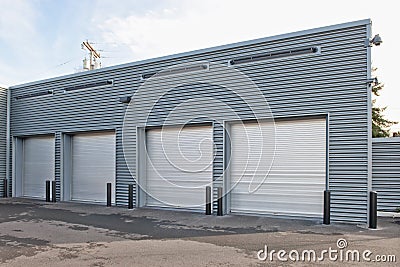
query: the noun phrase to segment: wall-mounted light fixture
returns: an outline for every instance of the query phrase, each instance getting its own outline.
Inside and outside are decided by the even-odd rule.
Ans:
[[[366,46],[372,47],[372,45],[379,46],[383,43],[382,39],[379,34],[376,34],[371,40],[367,39],[366,40]]]
[[[378,78],[376,77],[370,79],[368,79],[367,82],[368,85],[375,85],[379,84]]]
[[[130,103],[131,99],[131,96],[124,96],[119,98],[119,102],[124,103]]]
[[[158,73],[155,72],[151,72],[153,73],[149,73],[141,74],[140,77],[141,80],[149,79],[150,78],[156,74]]]

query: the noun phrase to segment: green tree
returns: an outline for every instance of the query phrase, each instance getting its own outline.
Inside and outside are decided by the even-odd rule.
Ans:
[[[375,99],[373,100],[372,101],[372,133],[373,137],[388,137],[390,136],[390,132],[389,127],[393,125],[398,123],[399,122],[392,121],[385,119],[383,112],[385,111],[387,107],[377,107],[376,104],[376,99]],[[372,89],[372,93],[376,96],[380,96],[379,92],[384,88],[384,84],[379,82],[377,82],[373,84]],[[376,68],[372,70],[376,72]]]

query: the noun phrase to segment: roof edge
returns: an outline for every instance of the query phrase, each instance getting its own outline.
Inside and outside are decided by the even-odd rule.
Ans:
[[[246,41],[242,41],[233,43],[206,48],[195,50],[163,56],[121,64],[111,66],[95,70],[64,75],[26,83],[14,85],[9,87],[11,89],[44,83],[82,76],[90,74],[96,73],[128,67],[131,67],[144,64],[165,60],[204,53],[214,51],[222,50],[237,47],[255,44],[263,42],[279,40],[280,39],[290,38],[299,36],[309,34],[351,27],[371,24],[371,19],[364,19],[350,22],[337,24],[298,31],[266,37],[259,38]]]

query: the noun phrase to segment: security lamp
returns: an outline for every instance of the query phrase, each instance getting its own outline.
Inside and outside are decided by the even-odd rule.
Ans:
[[[119,100],[121,103],[130,103],[131,99],[131,96],[123,96],[125,97],[120,97]]]
[[[375,85],[379,84],[379,82],[377,78],[378,77],[373,77],[375,78],[368,79],[367,82],[369,85],[374,84]]]
[[[377,46],[378,46],[383,42],[380,36],[379,35],[378,33],[377,35],[375,35],[371,41],[371,43],[372,43]]]
[[[382,39],[379,34],[376,34],[371,40],[367,40],[368,44],[366,45],[370,46],[375,45],[375,46],[379,46],[383,43]]]

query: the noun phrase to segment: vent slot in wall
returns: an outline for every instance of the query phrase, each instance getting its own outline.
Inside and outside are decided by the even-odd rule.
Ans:
[[[269,60],[287,57],[288,57],[311,54],[315,54],[320,52],[320,48],[315,46],[311,47],[306,47],[294,49],[277,51],[268,53],[256,54],[251,56],[235,58],[229,61],[229,65],[236,65],[256,62]]]
[[[37,92],[23,95],[17,96],[13,99],[18,100],[32,98],[43,96],[50,95],[51,95],[55,92],[52,90],[46,90],[48,91]]]
[[[174,67],[163,70],[159,72],[146,73],[141,75],[142,80],[150,78],[154,76],[155,78],[160,77],[182,74],[200,71],[205,71],[209,70],[209,66],[208,62],[207,64],[203,63],[205,64],[188,65],[184,66]]]
[[[64,88],[64,90],[65,92],[77,90],[90,88],[95,87],[110,85],[113,85],[113,80],[105,80],[107,81],[103,81],[91,83],[77,85],[69,87]]]

